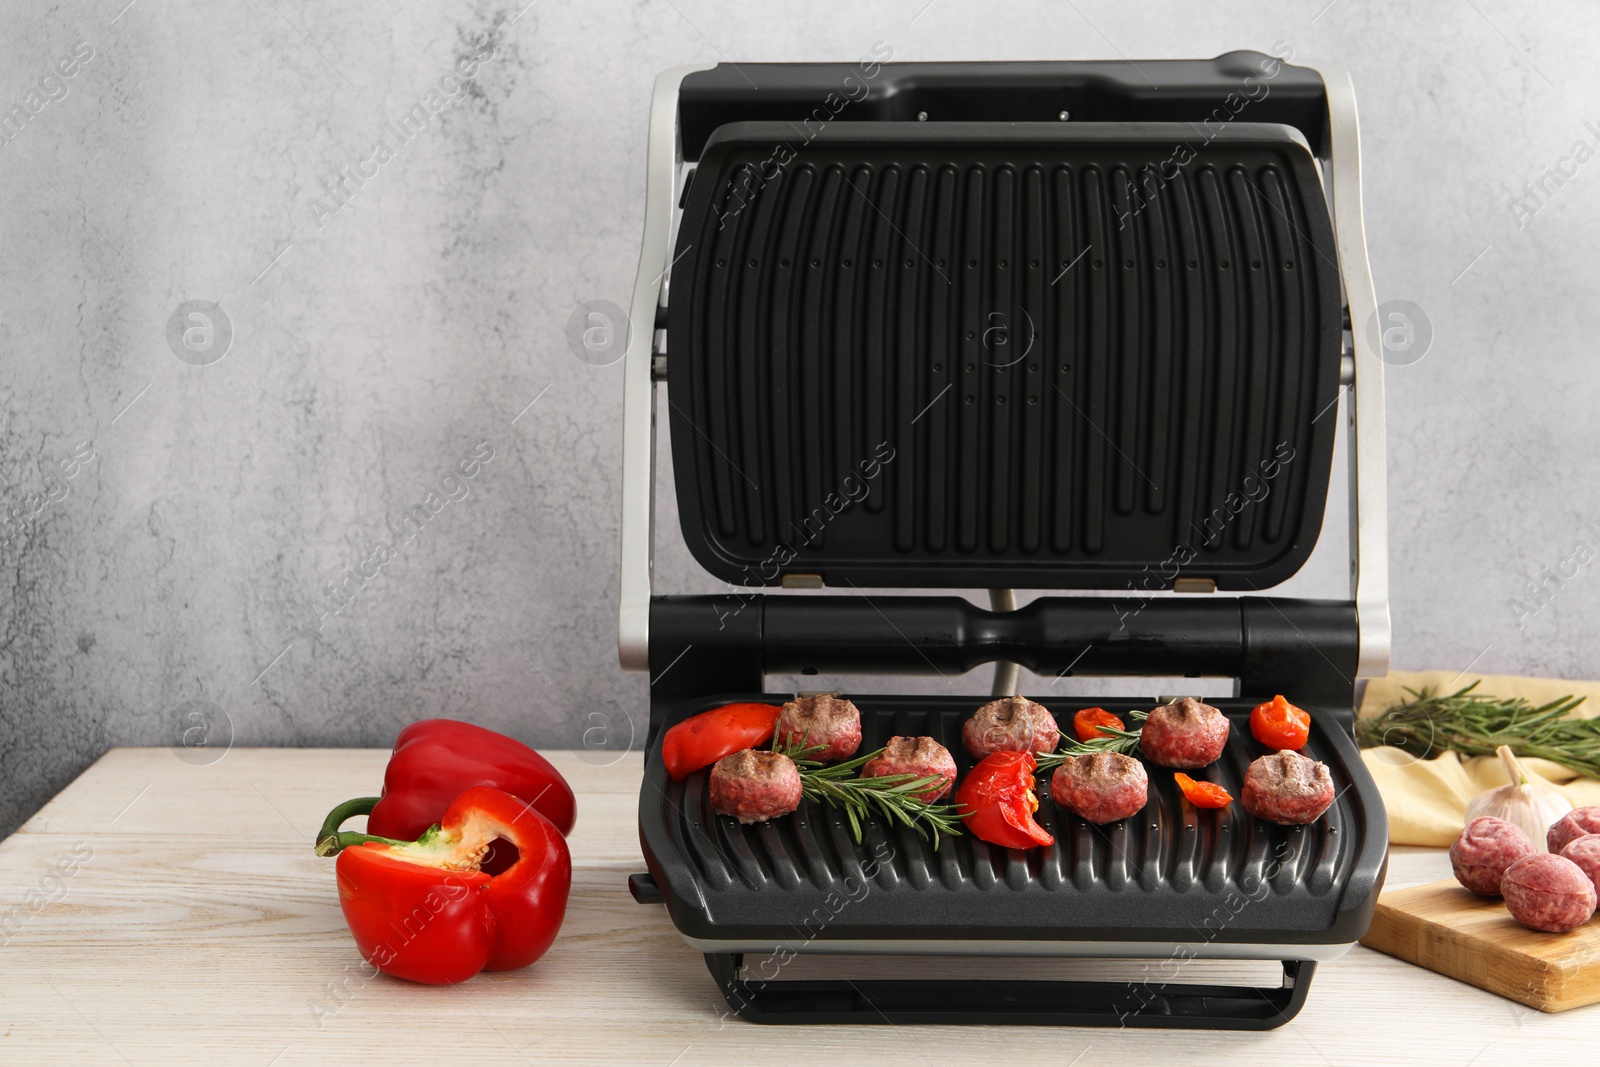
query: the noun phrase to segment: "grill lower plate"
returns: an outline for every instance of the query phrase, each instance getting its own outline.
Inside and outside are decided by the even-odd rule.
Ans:
[[[679,930],[695,944],[839,951],[855,943],[941,946],[942,951],[996,952],[998,942],[1030,942],[1037,953],[1058,942],[1062,954],[1082,954],[1073,946],[1144,943],[1157,955],[1187,944],[1199,955],[1259,955],[1263,946],[1307,946],[1303,955],[1285,949],[1282,958],[1327,956],[1312,947],[1351,944],[1367,930],[1382,880],[1387,834],[1382,805],[1354,744],[1331,710],[1312,710],[1312,735],[1304,752],[1328,764],[1339,793],[1329,813],[1307,828],[1282,827],[1255,820],[1237,802],[1222,812],[1196,810],[1184,803],[1169,770],[1150,767],[1151,801],[1139,817],[1099,828],[1054,806],[1043,787],[1037,820],[1057,838],[1054,846],[1022,852],[1001,848],[967,835],[945,840],[937,852],[911,830],[872,823],[857,845],[840,815],[807,802],[792,816],[748,827],[710,810],[705,770],[675,784],[663,772],[659,733],[649,751],[640,804],[641,841],[648,865]],[[880,746],[893,734],[934,736],[950,749],[963,775],[973,763],[960,744],[960,725],[985,698],[853,697],[863,714],[863,751]],[[1229,744],[1221,760],[1197,776],[1217,781],[1238,797],[1247,765],[1266,750],[1249,735],[1248,713],[1255,700],[1213,700],[1233,721]],[[687,702],[670,717],[669,723],[732,700],[783,701],[784,696],[729,694]],[[1071,713],[1095,701],[1041,701],[1070,729]],[[1123,713],[1142,704],[1108,698],[1101,705]]]

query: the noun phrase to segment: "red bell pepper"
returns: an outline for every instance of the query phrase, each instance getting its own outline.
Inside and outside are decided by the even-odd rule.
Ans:
[[[337,831],[317,847],[320,855],[338,848],[337,877],[341,908],[363,958],[382,972],[424,984],[460,983],[482,970],[512,970],[530,965],[549,949],[561,925],[572,880],[569,847],[558,827],[523,800],[495,788],[477,787],[465,790],[448,805],[440,822],[414,841],[391,840],[364,834]],[[510,843],[516,856],[502,872],[490,875],[480,865],[495,842]]]
[[[1002,751],[987,756],[969,772],[957,790],[955,798],[957,809],[969,830],[983,840],[1006,847],[1021,849],[1051,845],[1055,838],[1034,821],[1033,814],[1039,806],[1034,787],[1035,757],[1029,752]]]
[[[673,780],[678,780],[731,754],[763,745],[772,737],[781,708],[770,704],[742,702],[729,704],[689,717],[668,729],[663,738],[662,751],[665,767]]]
[[[514,739],[470,723],[446,719],[431,719],[414,722],[400,731],[386,769],[382,797],[358,798],[338,806],[329,816],[319,840],[354,815],[369,814],[367,833],[387,839],[413,840],[440,820],[450,802],[465,790],[477,786],[491,786],[524,800],[551,821],[564,836],[572,831],[576,812],[574,793],[559,771],[537,752]]]

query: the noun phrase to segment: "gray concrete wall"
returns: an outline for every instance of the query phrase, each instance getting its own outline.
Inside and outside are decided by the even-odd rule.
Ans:
[[[1291,4],[862,2],[791,5],[455,0],[424,4],[145,0],[52,5],[26,0],[0,16],[0,107],[22,107],[0,148],[0,502],[21,514],[0,558],[0,834],[11,829],[110,745],[190,741],[256,745],[383,745],[411,718],[456,714],[546,745],[624,744],[643,707],[644,681],[615,668],[621,369],[577,360],[564,342],[569,315],[584,300],[627,301],[640,231],[647,105],[653,74],[684,61],[858,59],[882,41],[904,60],[1203,56],[1278,43],[1349,66],[1361,94],[1368,231],[1379,300],[1411,300],[1432,321],[1432,350],[1388,375],[1395,664],[1600,677],[1600,580],[1577,562],[1540,603],[1523,584],[1592,545],[1600,383],[1592,354],[1600,217],[1600,73],[1591,60],[1600,20],[1594,5],[1308,0]],[[708,589],[671,534],[669,509],[658,572],[666,591]],[[232,336],[183,335],[191,300],[221,305]],[[1342,552],[1335,546],[1298,587],[1339,592]],[[365,562],[371,576],[336,614],[326,587]],[[335,199],[326,188],[346,167],[371,175]],[[407,543],[391,533],[421,503],[428,519]],[[419,105],[414,134],[390,130]]]

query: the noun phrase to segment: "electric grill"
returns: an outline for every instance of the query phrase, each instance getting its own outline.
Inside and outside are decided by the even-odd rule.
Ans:
[[[1273,1028],[1300,1010],[1316,963],[1340,955],[1366,931],[1386,867],[1386,815],[1351,738],[1355,679],[1385,672],[1388,645],[1382,373],[1363,328],[1375,312],[1362,229],[1355,105],[1347,75],[1240,51],[1210,61],[736,65],[678,68],[657,79],[652,110],[644,238],[626,356],[620,658],[625,669],[650,671],[651,725],[638,819],[648,872],[630,880],[641,902],[661,902],[739,1016],[761,1022],[966,1022]],[[1102,828],[1055,809],[1043,789],[1038,817],[1057,844],[1020,853],[962,835],[936,850],[908,829],[870,824],[857,845],[838,813],[806,803],[792,816],[746,827],[709,809],[705,771],[676,784],[664,774],[659,739],[672,722],[731,700],[787,700],[765,690],[768,673],[957,674],[994,662],[997,693],[1013,692],[1022,666],[1042,676],[1233,677],[1231,741],[1213,776],[1235,795],[1254,756],[1248,709],[1282,691],[1313,715],[1307,754],[1328,763],[1340,792],[1327,816],[1302,829],[1187,806],[1168,772],[1153,769],[1145,812]],[[947,963],[912,980],[790,980],[747,964],[797,953],[1282,961],[1282,983],[1266,987],[1029,979],[975,980]],[[1350,425],[1351,598],[1315,601],[1258,595],[1305,563],[1321,530],[1340,414]],[[652,596],[656,383],[664,382],[681,530],[690,553],[729,590],[719,595]],[[859,696],[866,752],[895,734],[936,736],[968,771],[959,725],[986,697]],[[1080,706],[1150,707],[1149,700],[1035,697],[1066,723]],[[989,609],[957,596],[882,590],[991,589]],[[1012,589],[1076,591],[1015,606]]]

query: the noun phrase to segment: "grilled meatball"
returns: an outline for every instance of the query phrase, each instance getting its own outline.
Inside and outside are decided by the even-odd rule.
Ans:
[[[724,757],[713,766],[709,779],[709,799],[714,810],[748,824],[791,813],[797,809],[802,795],[801,779],[795,763],[782,753],[747,749]]]
[[[1051,796],[1056,804],[1096,824],[1103,824],[1130,817],[1143,809],[1147,801],[1148,778],[1143,764],[1135,758],[1119,753],[1100,752],[1068,758],[1056,769],[1051,781]]]
[[[1595,886],[1577,863],[1560,856],[1542,853],[1519,860],[1507,869],[1502,880],[1501,890],[1512,919],[1532,929],[1555,933],[1568,931],[1588,921],[1595,913],[1597,898]]]
[[[1285,825],[1307,824],[1319,818],[1332,804],[1335,798],[1335,788],[1327,766],[1291,750],[1281,750],[1277,753],[1258,758],[1248,767],[1241,793],[1241,800],[1246,810],[1255,817]]]
[[[1481,816],[1467,825],[1450,848],[1450,859],[1455,878],[1471,892],[1488,896],[1500,896],[1500,883],[1505,871],[1513,863],[1537,852],[1534,844],[1522,828],[1507,821],[1489,816]]]
[[[1587,834],[1600,834],[1600,806],[1588,806],[1575,809],[1550,826],[1547,832],[1547,848],[1550,853],[1559,855],[1571,841]]]
[[[829,694],[797,699],[784,704],[777,721],[776,732],[780,742],[804,748],[823,746],[822,751],[804,757],[822,762],[833,762],[853,756],[859,748],[862,738],[860,712],[853,702]]]
[[[1051,752],[1057,748],[1060,732],[1054,716],[1042,705],[1020,696],[1009,696],[981,706],[962,726],[962,743],[975,759],[980,759],[1000,751]]]
[[[1600,834],[1588,834],[1573,840],[1559,853],[1562,857],[1572,861],[1580,867],[1600,891]]]
[[[883,752],[863,765],[860,774],[862,778],[883,777],[898,775],[913,775],[918,778],[936,776],[943,780],[913,794],[930,803],[950,794],[958,771],[952,754],[930,736],[911,737],[895,736],[890,739]]]
[[[1218,709],[1190,697],[1184,697],[1156,708],[1148,716],[1140,732],[1140,747],[1145,756],[1161,766],[1180,769],[1201,768],[1217,760],[1225,748],[1229,733],[1229,719]]]

